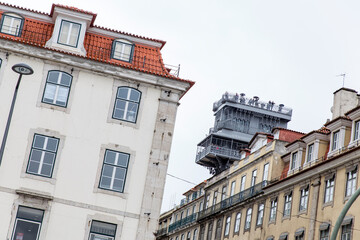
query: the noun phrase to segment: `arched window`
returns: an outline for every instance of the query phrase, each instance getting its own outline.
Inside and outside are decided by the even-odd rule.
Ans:
[[[63,107],[67,107],[68,98],[72,81],[72,76],[69,74],[64,72],[58,71],[49,71],[48,74],[44,91],[42,102],[59,106]]]
[[[191,240],[191,234],[190,230],[187,234],[187,236],[186,240]]]
[[[3,13],[1,20],[1,25],[0,32],[6,34],[10,35],[17,36],[17,37],[21,35],[21,33],[23,26],[24,22],[24,18],[17,14],[11,13]]]
[[[237,213],[235,221],[234,229],[234,233],[238,233],[240,228],[240,225],[241,213]]]
[[[131,122],[136,122],[141,95],[141,92],[135,89],[127,87],[119,87],[117,91],[116,99],[115,101],[113,114],[113,118],[121,120],[123,120]]]
[[[198,230],[196,228],[193,232],[193,240],[197,240],[197,234]]]
[[[124,39],[119,39],[113,41],[111,56],[111,58],[127,62],[131,62],[132,60],[134,48],[134,44]]]

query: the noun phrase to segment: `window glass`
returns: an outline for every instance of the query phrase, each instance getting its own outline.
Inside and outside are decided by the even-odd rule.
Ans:
[[[331,202],[333,201],[334,185],[334,178],[332,178],[325,181],[325,195],[324,202],[326,203]]]
[[[249,208],[247,211],[245,225],[245,230],[250,229],[251,223],[252,208]]]
[[[344,225],[342,226],[341,235],[341,240],[351,240],[351,230],[352,224],[350,223],[351,224]]]
[[[196,228],[193,232],[193,240],[197,240],[197,234],[198,230]]]
[[[42,135],[36,134],[35,133],[34,137],[27,168],[27,173],[48,177],[52,177],[52,174],[58,146],[59,140],[58,138],[50,137]]]
[[[241,213],[237,213],[235,223],[234,229],[234,233],[238,233],[240,228]]]
[[[262,225],[263,221],[264,211],[264,204],[259,204],[258,209],[257,221],[257,225]]]
[[[20,36],[21,34],[24,19],[19,16],[12,14],[8,13],[10,14],[3,14],[1,22],[1,27],[0,32],[3,33],[15,36]]]
[[[89,240],[113,240],[115,237],[117,225],[115,224],[107,223],[93,220],[91,226],[90,231],[90,235]]]
[[[347,172],[347,176],[346,189],[346,197],[350,196],[355,192],[356,188],[356,182],[357,174],[357,170],[355,170]]]
[[[227,236],[229,235],[230,225],[231,217],[227,217],[226,221],[225,230],[225,234],[224,232],[225,236]]]
[[[307,209],[308,195],[309,188],[307,187],[305,188],[303,188],[300,192],[301,196],[300,194],[300,202],[299,211],[303,211]]]
[[[337,131],[333,133],[333,139],[332,146],[332,150],[335,150],[339,148],[339,131]]]
[[[113,118],[121,120],[123,120],[131,122],[136,122],[138,111],[140,100],[141,93],[138,90],[126,87],[119,87],[117,93],[117,97],[115,101],[114,111],[113,114]]]
[[[274,221],[276,220],[277,206],[277,197],[275,200],[274,198],[271,202],[270,214],[269,221]]]
[[[324,230],[321,230],[320,232],[320,240],[329,240],[329,228],[328,228]]]
[[[294,170],[297,166],[297,152],[296,152],[292,154],[291,169],[292,170]]]
[[[12,240],[26,239],[27,240],[37,240],[39,235],[43,217],[44,211],[42,210],[30,208],[22,206],[19,206],[15,222]]]
[[[125,183],[128,164],[130,155],[123,153],[107,149],[105,153],[104,162],[99,187],[105,189],[121,192],[123,192]]]
[[[314,144],[310,144],[308,147],[307,160],[307,162],[309,162],[313,160],[313,150]]]
[[[81,25],[77,23],[70,22],[65,20],[62,20],[60,30],[58,41],[58,43],[74,47],[77,47],[78,40],[80,32]]]
[[[132,57],[134,45],[130,42],[125,40],[116,40],[113,42],[112,53],[112,58],[115,59],[127,62],[131,62],[132,61]]]
[[[47,78],[43,96],[42,101],[42,102],[59,106],[64,107],[68,106],[67,105],[68,99],[72,79],[71,75],[64,72],[56,71],[49,71]]]
[[[354,140],[358,140],[360,137],[360,130],[359,132],[360,126],[360,120],[359,120],[355,122],[354,138]]]
[[[283,216],[290,216],[291,212],[292,193],[290,193],[286,195],[285,195],[284,199],[285,197],[284,211]]]

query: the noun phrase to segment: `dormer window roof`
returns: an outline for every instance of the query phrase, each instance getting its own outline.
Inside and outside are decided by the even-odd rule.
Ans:
[[[76,8],[59,5],[53,5],[53,7],[50,15],[55,22],[53,33],[51,38],[47,41],[46,46],[52,48],[53,48],[86,56],[86,51],[84,47],[84,42],[86,30],[92,25],[97,15],[90,12],[80,10]]]

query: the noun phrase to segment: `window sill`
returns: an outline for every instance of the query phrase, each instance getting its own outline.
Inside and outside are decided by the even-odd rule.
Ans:
[[[31,174],[24,172],[21,173],[21,178],[29,179],[45,182],[49,183],[53,185],[57,184],[56,183],[56,179],[54,178],[45,177],[37,175]]]
[[[103,189],[96,187],[93,192],[96,193],[104,194],[114,196],[119,197],[126,200],[128,198],[128,194],[127,193],[123,193],[110,190]]]
[[[298,212],[298,216],[303,215],[307,215],[307,209],[303,210],[302,210]]]
[[[329,206],[333,207],[334,202],[332,201],[324,203],[323,204],[322,209],[326,208],[324,207],[329,207]]]
[[[269,220],[268,225],[268,226],[272,224],[276,225],[276,220]]]
[[[37,105],[37,107],[42,108],[50,109],[50,110],[63,112],[69,114],[70,112],[70,111],[69,107],[63,107],[52,104],[50,104],[42,102],[38,102]]]
[[[289,215],[284,216],[282,218],[282,222],[285,220],[290,220],[291,218],[291,216]]]

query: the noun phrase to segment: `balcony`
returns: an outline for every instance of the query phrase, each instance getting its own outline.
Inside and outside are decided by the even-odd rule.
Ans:
[[[196,213],[192,214],[169,225],[169,227],[168,231],[171,232],[176,230],[177,229],[194,222],[197,220],[198,214],[199,213]]]
[[[156,237],[159,238],[163,236],[167,235],[168,232],[167,229],[168,231],[167,227],[164,227],[164,228],[157,230],[157,232],[155,234]]]
[[[233,139],[228,139],[217,136],[211,134],[205,138],[202,142],[198,144],[196,158],[196,163],[202,165],[209,167],[217,167],[223,163],[225,163],[229,160],[232,161],[236,160],[240,160],[240,148],[244,147],[244,143]]]
[[[198,220],[200,220],[215,214],[230,207],[242,202],[254,196],[258,195],[262,193],[262,189],[267,185],[267,181],[262,181],[262,182],[255,185],[245,190],[226,199],[217,204],[206,209],[200,212],[199,213]]]

